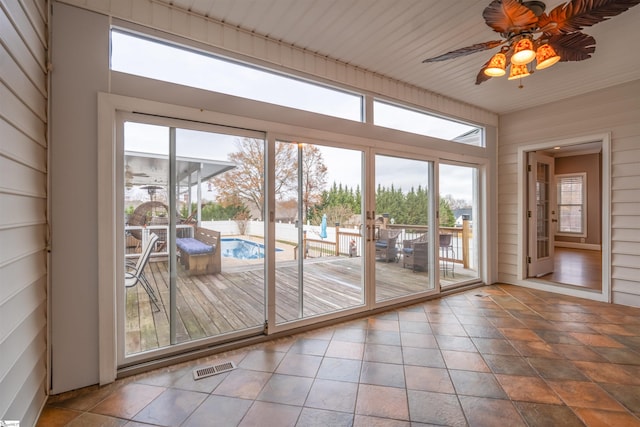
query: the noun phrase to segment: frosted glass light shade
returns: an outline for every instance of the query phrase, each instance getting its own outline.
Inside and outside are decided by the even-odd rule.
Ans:
[[[535,58],[536,54],[533,49],[533,45],[532,41],[528,38],[522,38],[514,45],[514,52],[511,59],[511,63],[515,65],[524,65],[529,63]]]
[[[553,48],[548,44],[544,44],[537,49],[536,54],[536,70],[539,70],[547,68],[553,65],[561,59],[557,54]]]
[[[513,79],[525,77],[530,75],[528,68],[526,64],[518,65],[514,65],[512,64],[510,68],[510,73],[508,79],[509,80],[513,80]]]
[[[493,77],[497,77],[502,76],[506,73],[505,68],[506,70],[506,58],[505,54],[499,52],[492,57],[489,63],[489,65],[485,68],[484,73],[489,76]]]

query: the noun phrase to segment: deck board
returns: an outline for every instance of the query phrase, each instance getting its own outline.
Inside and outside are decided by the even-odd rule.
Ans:
[[[258,327],[264,323],[264,270],[260,264],[241,268],[228,269],[216,274],[186,275],[182,270],[178,271],[177,295],[176,338],[178,343]],[[363,305],[362,272],[362,258],[327,257],[321,259],[305,260],[303,267],[304,275],[304,318]],[[158,297],[159,312],[153,312],[151,302],[142,285],[126,289],[125,352],[131,354],[168,346],[170,342],[169,329],[169,282],[168,263],[160,261],[148,263],[145,273]],[[377,262],[376,267],[377,286],[376,290],[378,302],[427,290],[428,274],[403,268],[401,263],[391,263]],[[283,262],[276,265],[276,319],[278,323],[299,319],[298,271],[296,262]],[[465,277],[458,272],[455,280],[461,280]]]

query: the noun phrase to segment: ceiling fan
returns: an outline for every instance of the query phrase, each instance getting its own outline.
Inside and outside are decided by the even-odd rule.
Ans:
[[[443,61],[499,47],[500,51],[484,64],[476,78],[476,84],[504,75],[509,67],[509,79],[522,78],[533,72],[530,65],[536,59],[536,70],[544,69],[560,61],[580,61],[590,58],[595,51],[596,39],[580,30],[619,14],[638,4],[640,0],[571,0],[556,7],[547,14],[545,12],[546,5],[543,1],[494,0],[484,9],[483,14],[486,24],[501,35],[502,39],[480,43],[454,50],[438,56],[426,59],[422,63]]]
[[[132,185],[132,181],[136,178],[140,177],[141,178],[147,178],[150,176],[149,175],[143,172],[136,173],[131,171],[131,166],[127,164],[125,167],[125,184],[127,188],[131,188],[133,184]]]

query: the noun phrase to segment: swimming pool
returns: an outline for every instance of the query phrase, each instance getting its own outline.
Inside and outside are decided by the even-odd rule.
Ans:
[[[222,255],[225,257],[239,259],[260,259],[264,258],[264,245],[259,243],[236,238],[223,238],[221,241],[221,245]],[[276,248],[276,252],[282,251],[282,249]]]

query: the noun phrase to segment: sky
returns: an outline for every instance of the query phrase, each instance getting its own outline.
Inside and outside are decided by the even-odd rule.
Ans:
[[[344,91],[332,90],[248,67],[216,59],[209,56],[127,35],[114,31],[111,63],[112,69],[152,78],[277,104],[356,121],[360,121],[361,97]],[[470,126],[443,119],[383,102],[376,101],[373,106],[377,125],[428,135],[450,140],[474,128]],[[425,162],[413,160],[378,156],[376,162],[376,183],[388,186],[393,183],[395,187],[408,191],[419,184],[427,186],[427,170]],[[179,136],[178,156],[199,157],[207,159],[227,160],[238,136],[184,130]],[[335,182],[354,187],[361,181],[361,152],[355,150],[318,146],[328,167],[328,186]],[[168,140],[167,128],[129,124],[126,138],[127,150],[168,155],[168,145],[157,141]],[[441,168],[440,191],[441,196],[450,194],[457,199],[470,200],[472,196],[470,192],[471,180],[468,168]]]

